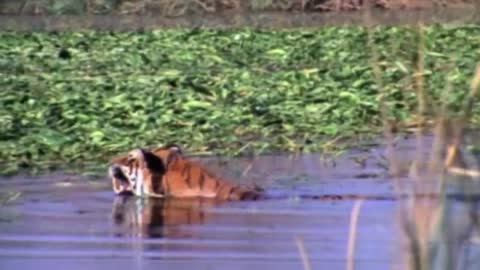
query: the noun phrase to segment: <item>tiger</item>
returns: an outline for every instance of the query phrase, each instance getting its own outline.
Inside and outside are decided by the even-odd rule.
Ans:
[[[182,149],[177,144],[167,144],[167,145],[151,149],[138,148],[134,149],[127,154],[114,157],[110,162],[108,172],[112,182],[113,189],[116,194],[128,194],[143,197],[172,197],[181,198],[196,197],[213,198],[221,200],[254,200],[261,197],[262,190],[259,188],[249,188],[238,185],[219,177],[208,170],[198,162],[194,161],[183,155]]]
[[[283,197],[274,197],[266,194],[261,187],[249,188],[234,184],[214,174],[199,163],[183,155],[182,149],[176,143],[151,149],[137,148],[125,154],[112,158],[109,165],[108,173],[111,179],[114,192],[118,195],[131,195],[149,198],[209,198],[221,200],[253,200],[278,199]],[[408,198],[409,194],[391,195],[339,194],[330,194],[308,195],[303,194],[299,198],[325,201],[338,200],[355,200],[359,199],[374,200],[395,200]],[[436,193],[417,193],[415,197],[438,197]],[[468,175],[464,172],[450,172],[455,174]],[[456,158],[450,157],[451,153],[447,153],[447,160]],[[456,198],[457,194],[452,194],[452,198]],[[450,161],[445,161],[451,167]]]

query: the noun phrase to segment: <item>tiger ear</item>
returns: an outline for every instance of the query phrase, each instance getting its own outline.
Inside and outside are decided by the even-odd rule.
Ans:
[[[147,169],[151,171],[163,173],[165,169],[165,165],[164,165],[162,160],[150,151],[142,149],[143,148],[139,148],[132,150],[128,155],[129,162],[137,161],[143,169]]]
[[[133,150],[128,153],[127,160],[129,163],[137,160],[141,163],[143,164],[145,161],[145,152],[143,149],[139,148]]]
[[[168,144],[164,147],[169,150],[173,153],[173,152],[179,154],[183,154],[183,152],[181,148],[181,147],[176,144],[170,143],[172,144]]]
[[[168,168],[172,162],[178,158],[181,158],[182,154],[182,150],[179,145],[173,144],[168,144],[163,147],[163,149],[168,149],[168,154],[164,161],[165,161],[165,167]]]

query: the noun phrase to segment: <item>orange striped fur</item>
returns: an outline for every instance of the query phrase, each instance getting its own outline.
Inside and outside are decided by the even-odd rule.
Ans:
[[[175,145],[168,145],[150,150],[142,149],[134,149],[127,154],[113,158],[110,164],[109,171],[114,191],[118,194],[127,192],[138,196],[157,197],[163,197],[167,196],[183,198],[188,197],[199,197],[214,198],[224,200],[233,200],[256,199],[260,195],[256,190],[245,188],[222,179],[210,172],[199,163],[183,156],[179,147]]]

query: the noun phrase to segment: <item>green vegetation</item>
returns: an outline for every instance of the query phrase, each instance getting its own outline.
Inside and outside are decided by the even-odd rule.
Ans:
[[[270,151],[318,151],[324,149],[329,141],[336,138],[352,138],[359,134],[377,134],[381,124],[378,103],[380,92],[373,79],[366,29],[358,27],[331,27],[314,30],[291,30],[269,31],[246,29],[214,30],[198,29],[127,33],[93,32],[41,33],[0,32],[0,156],[3,173],[15,172],[22,167],[48,167],[54,164],[77,164],[87,161],[102,165],[111,155],[139,146],[176,142],[185,146],[189,152],[213,152],[221,154],[237,154]],[[468,91],[469,83],[480,55],[480,27],[450,27],[432,26],[425,29],[425,90],[434,102],[450,80],[454,88],[447,100],[454,110]],[[416,107],[415,84],[413,78],[417,66],[419,37],[416,28],[400,27],[376,28],[375,36],[383,82],[388,92],[386,102],[393,118],[399,120],[408,118]]]

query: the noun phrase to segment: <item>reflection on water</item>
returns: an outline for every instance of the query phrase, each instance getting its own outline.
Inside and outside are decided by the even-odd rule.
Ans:
[[[325,162],[318,155],[286,156],[267,156],[256,158],[241,158],[229,161],[225,164],[214,159],[204,161],[215,170],[244,184],[255,183],[265,188],[274,199],[244,202],[217,202],[206,199],[142,199],[114,196],[107,175],[94,180],[66,175],[60,173],[41,177],[17,177],[0,179],[0,191],[7,191],[20,196],[0,207],[0,269],[103,269],[230,269],[303,269],[302,258],[296,239],[303,239],[302,252],[306,253],[312,269],[346,269],[351,217],[356,200],[320,201],[306,198],[324,194],[394,195],[395,187],[378,158],[380,147],[351,152],[336,159],[335,164]],[[436,238],[439,253],[452,254],[451,239],[466,239],[452,247],[464,257],[464,269],[477,269],[480,243],[478,235],[477,209],[463,200],[443,200],[444,204],[427,197],[424,201],[406,201],[412,212],[403,212],[398,200],[367,200],[362,203],[355,229],[356,240],[352,257],[354,269],[406,269],[402,250],[411,253],[412,243],[401,238],[405,217],[418,222],[414,230],[426,230],[439,224],[437,232],[445,232],[446,224],[459,230],[446,232],[450,238]],[[407,141],[398,147],[408,155],[417,149]],[[406,190],[413,185],[406,179],[402,179],[402,188]],[[478,193],[478,181],[465,189]],[[424,242],[429,247],[434,241]],[[428,186],[430,182],[426,181],[421,184]],[[468,232],[468,236],[456,237]]]
[[[178,230],[179,225],[190,224],[198,224],[203,223],[206,215],[203,208],[215,205],[215,201],[202,198],[177,199],[173,198],[163,199],[157,199],[153,198],[147,199],[137,198],[130,196],[118,196],[114,198],[112,213],[112,217],[114,221],[116,234],[118,236],[132,235],[140,237],[157,238],[167,237],[176,238],[189,236]]]

